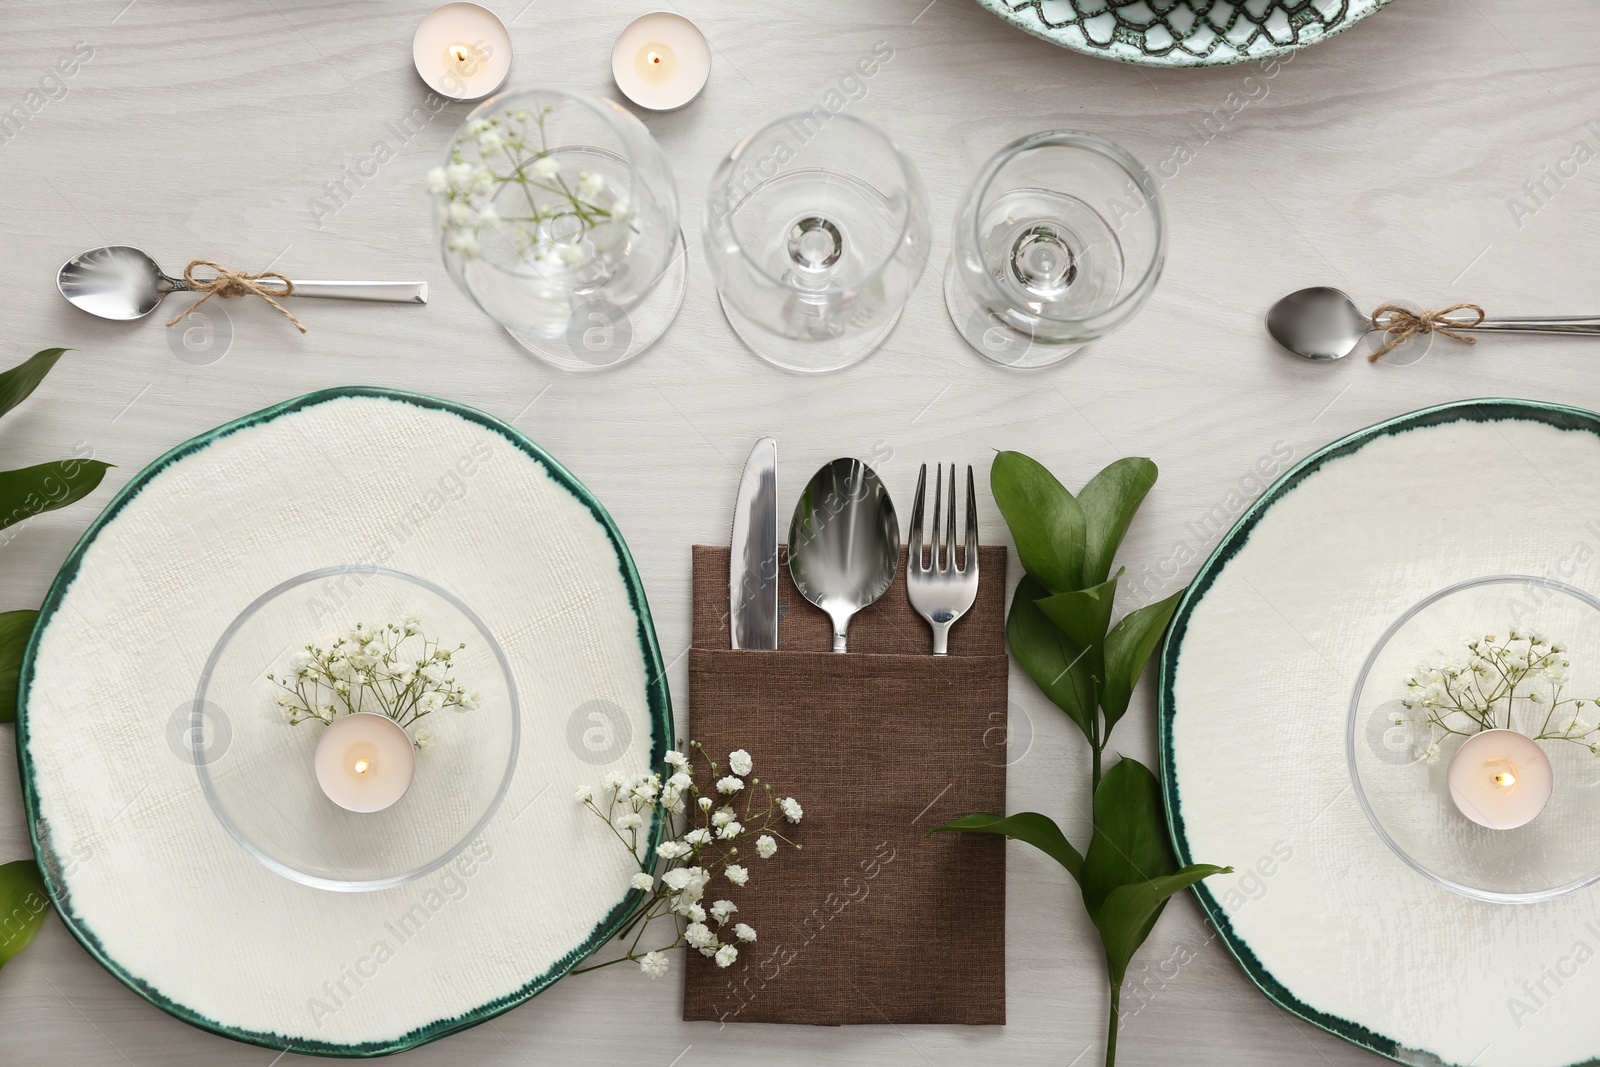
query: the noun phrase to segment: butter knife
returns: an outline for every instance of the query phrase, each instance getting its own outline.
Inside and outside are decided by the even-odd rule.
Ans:
[[[778,645],[778,568],[777,549],[778,527],[776,480],[777,444],[772,438],[761,438],[752,450],[741,479],[734,515],[730,555],[729,612],[732,649],[776,649]]]

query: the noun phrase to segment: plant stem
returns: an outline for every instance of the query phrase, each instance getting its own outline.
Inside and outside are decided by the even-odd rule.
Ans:
[[[1111,985],[1108,1030],[1106,1050],[1105,1067],[1114,1067],[1119,1026],[1120,1004],[1120,984]]]

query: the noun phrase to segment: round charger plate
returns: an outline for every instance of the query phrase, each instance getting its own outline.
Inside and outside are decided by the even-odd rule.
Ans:
[[[1199,0],[1144,0],[1124,5],[1106,0],[977,0],[983,7],[1027,32],[1079,53],[1141,65],[1174,67],[1227,65],[1279,56],[1327,39],[1376,12],[1390,0],[1238,0],[1226,4]]]
[[[184,1021],[231,1038],[303,1053],[364,1057],[403,1050],[490,1018],[538,994],[612,934],[626,912],[633,861],[571,796],[613,770],[629,773],[659,764],[672,731],[669,697],[644,591],[622,538],[601,506],[573,476],[509,425],[451,402],[369,387],[319,391],[237,420],[177,447],[131,479],[75,547],[45,600],[22,667],[17,728],[26,810],[48,887],[64,923],[100,963],[141,996]],[[299,884],[267,868],[229,835],[204,798],[195,760],[222,759],[239,738],[226,718],[201,715],[203,743],[191,731],[197,680],[218,637],[262,591],[319,567],[354,563],[423,576],[469,605],[503,648],[520,699],[522,738],[508,792],[483,831],[444,866],[397,887],[349,894]]]
[[[1368,656],[1395,620],[1436,591],[1490,574],[1545,577],[1588,592],[1600,590],[1600,416],[1582,410],[1521,400],[1475,400],[1414,412],[1356,433],[1317,451],[1269,488],[1217,545],[1180,604],[1162,653],[1159,686],[1159,727],[1164,787],[1173,839],[1181,860],[1231,864],[1237,872],[1200,883],[1196,896],[1253,982],[1281,1007],[1358,1045],[1405,1063],[1486,1067],[1564,1067],[1600,1059],[1600,1029],[1591,1007],[1600,996],[1600,967],[1588,966],[1600,944],[1600,888],[1592,885],[1537,904],[1475,900],[1421,875],[1387,846],[1362,811],[1347,765],[1346,728],[1351,695]]]

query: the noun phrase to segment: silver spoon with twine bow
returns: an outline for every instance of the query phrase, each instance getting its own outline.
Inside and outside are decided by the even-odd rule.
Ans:
[[[1381,345],[1367,357],[1374,363],[1415,337],[1429,338],[1436,334],[1461,343],[1476,344],[1475,333],[1531,333],[1600,336],[1600,316],[1542,317],[1488,317],[1480,305],[1462,302],[1437,311],[1422,311],[1394,304],[1383,304],[1369,316],[1362,313],[1344,292],[1330,287],[1313,287],[1294,292],[1276,302],[1267,314],[1267,331],[1285,349],[1304,358],[1322,361],[1341,359],[1353,352],[1366,334],[1379,330],[1387,335]]]
[[[134,320],[150,314],[170,292],[196,292],[204,295],[165,325],[172,327],[212,297],[256,296],[268,303],[303,333],[307,330],[279,300],[293,296],[395,303],[426,304],[426,282],[359,282],[293,281],[281,273],[270,271],[254,274],[229,270],[210,260],[198,259],[188,264],[181,279],[168,276],[144,251],[130,246],[107,246],[86,251],[65,262],[58,273],[58,288],[68,301],[88,313],[112,320]],[[197,267],[213,272],[205,278],[196,274]]]

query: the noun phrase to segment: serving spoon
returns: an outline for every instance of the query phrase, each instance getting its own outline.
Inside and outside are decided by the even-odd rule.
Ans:
[[[1363,336],[1376,328],[1343,291],[1329,287],[1312,287],[1294,292],[1277,301],[1268,312],[1266,323],[1269,334],[1285,349],[1304,358],[1321,361],[1342,359],[1356,349]],[[1487,318],[1473,325],[1450,323],[1450,329],[1469,332],[1531,333],[1600,336],[1600,316],[1571,317],[1509,317]]]
[[[150,314],[169,293],[194,291],[184,279],[167,276],[148,254],[132,246],[107,246],[84,251],[68,260],[58,271],[58,288],[68,301],[82,310],[109,320],[134,320]],[[292,281],[293,296],[369,301],[426,304],[427,282],[362,282]],[[274,279],[260,283],[276,295],[283,295]]]
[[[900,540],[897,516],[891,498],[875,472],[857,459],[837,459],[817,470],[797,502],[789,532],[788,567],[795,586],[805,599],[829,615],[833,629],[832,652],[841,653],[847,650],[847,628],[853,615],[878,600],[891,585],[898,567]]]

